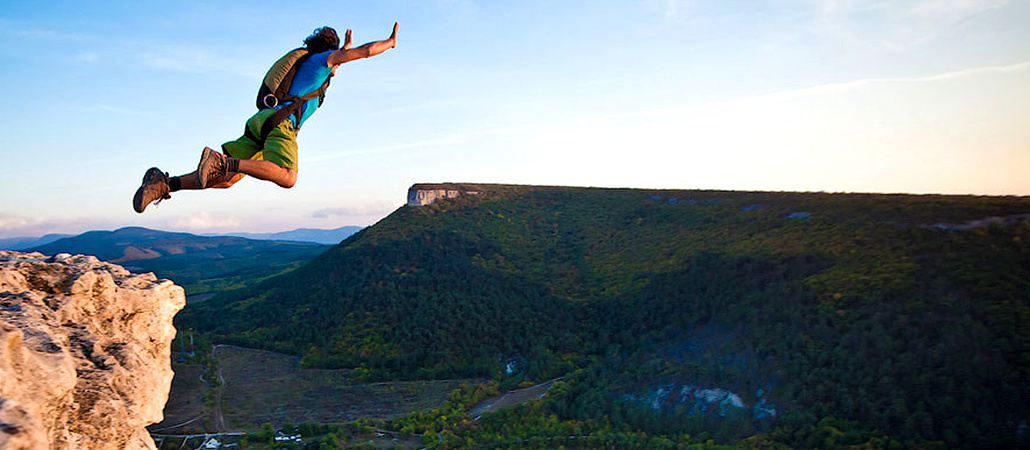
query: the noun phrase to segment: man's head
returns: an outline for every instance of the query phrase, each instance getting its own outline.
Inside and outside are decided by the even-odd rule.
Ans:
[[[331,50],[337,50],[340,46],[340,41],[335,29],[325,26],[315,29],[313,33],[304,40],[304,44],[310,53],[319,53]]]

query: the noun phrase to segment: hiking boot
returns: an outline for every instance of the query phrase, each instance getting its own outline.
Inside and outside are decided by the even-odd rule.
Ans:
[[[170,199],[170,189],[168,183],[168,174],[161,171],[157,167],[152,167],[145,172],[141,185],[136,192],[133,199],[133,208],[138,213],[142,213],[149,204],[153,203],[157,204],[164,199]]]
[[[202,152],[202,156],[198,165],[197,173],[201,189],[206,188],[226,178],[228,174],[226,157],[220,153],[215,151],[206,146]]]

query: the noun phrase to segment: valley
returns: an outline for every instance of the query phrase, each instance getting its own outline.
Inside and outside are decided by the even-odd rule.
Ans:
[[[417,206],[406,206],[291,271],[190,304],[175,318],[180,329],[192,328],[204,342],[264,350],[291,355],[298,370],[323,370],[293,378],[280,398],[268,384],[233,392],[229,380],[222,397],[225,425],[246,426],[240,417],[259,411],[276,426],[306,416],[342,433],[364,427],[420,437],[427,448],[522,446],[548,448],[547,436],[586,447],[665,448],[693,445],[756,445],[793,448],[921,446],[972,447],[1020,446],[1029,438],[1019,431],[1030,419],[1030,331],[1030,284],[1030,197],[1005,197],[608,189],[464,184],[429,186],[445,195],[424,195]],[[474,419],[470,413],[487,398],[554,380],[544,396]],[[319,382],[328,379],[321,389],[353,402],[352,407],[290,389]],[[420,396],[403,383],[449,383],[455,380],[481,380]],[[305,415],[308,404],[331,412]],[[419,406],[403,412],[400,402]]]

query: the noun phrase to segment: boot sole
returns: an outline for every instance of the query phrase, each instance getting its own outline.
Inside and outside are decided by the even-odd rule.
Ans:
[[[143,213],[149,203],[143,203],[143,197],[147,184],[147,180],[153,170],[154,171],[160,172],[160,170],[156,168],[149,168],[144,175],[140,186],[137,190],[133,198],[133,209],[138,213]]]
[[[214,150],[208,147],[205,147],[201,159],[198,164],[197,175],[198,173],[198,179],[201,189],[207,188],[210,183],[209,173],[212,163],[218,157]],[[209,152],[216,155],[208,157]]]

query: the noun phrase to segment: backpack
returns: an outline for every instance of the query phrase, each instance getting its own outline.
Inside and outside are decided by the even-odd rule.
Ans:
[[[262,145],[271,131],[278,124],[292,116],[296,116],[299,123],[299,114],[304,103],[318,97],[320,106],[324,100],[326,91],[330,83],[332,75],[328,78],[322,86],[315,90],[299,96],[292,96],[288,94],[294,78],[301,64],[309,58],[310,54],[306,48],[301,47],[288,52],[273,64],[266,74],[257,96],[256,105],[259,110],[273,108],[290,101],[288,105],[281,107],[270,117],[264,122],[259,136],[252,136],[248,129],[245,134]]]

